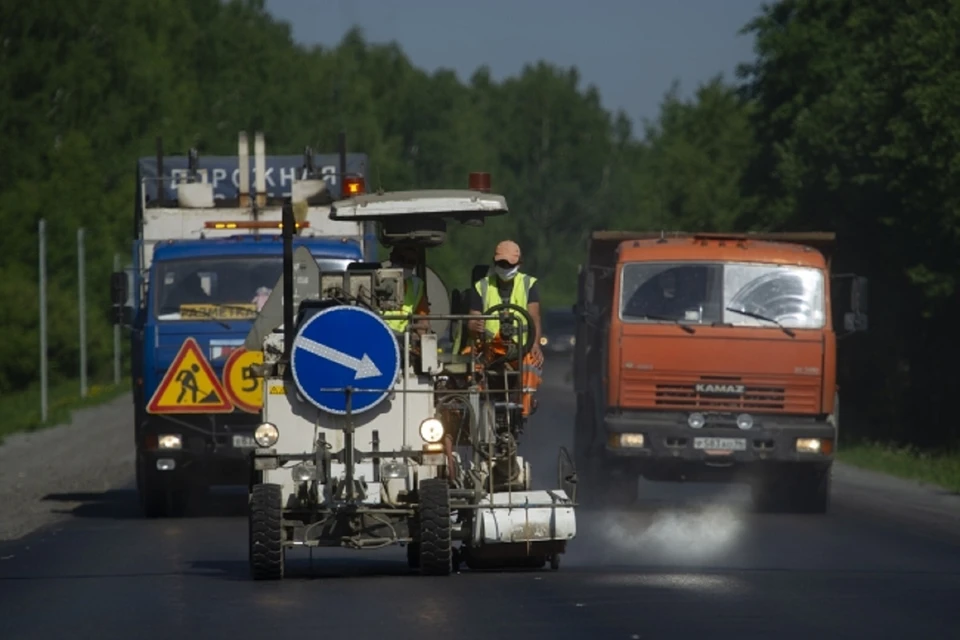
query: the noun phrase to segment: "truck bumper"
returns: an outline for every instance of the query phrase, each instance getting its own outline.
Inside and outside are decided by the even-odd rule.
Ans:
[[[151,416],[139,426],[137,436],[138,458],[145,471],[172,489],[189,486],[248,485],[250,478],[250,453],[254,450],[253,433],[260,421],[258,416],[228,416],[179,416],[168,418],[161,416]]]
[[[700,429],[689,426],[687,414],[658,412],[623,412],[606,416],[604,422],[605,435],[604,458],[618,466],[636,467],[642,471],[659,471],[700,469],[704,470],[757,470],[787,462],[828,463],[832,461],[836,443],[836,430],[833,424],[812,418],[777,415],[752,415],[753,423],[747,430],[737,427],[736,416],[706,416],[706,422]]]

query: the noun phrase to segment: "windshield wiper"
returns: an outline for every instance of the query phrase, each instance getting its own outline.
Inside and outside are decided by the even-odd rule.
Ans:
[[[672,323],[679,327],[686,332],[691,334],[695,334],[695,329],[687,325],[681,323],[680,319],[657,315],[647,314],[642,314],[633,317],[660,321]]]
[[[777,320],[769,317],[742,309],[738,309],[731,307],[726,307],[725,310],[742,315],[763,321],[771,322],[776,325],[787,335],[791,337],[795,337],[795,332],[791,329],[784,326]]]

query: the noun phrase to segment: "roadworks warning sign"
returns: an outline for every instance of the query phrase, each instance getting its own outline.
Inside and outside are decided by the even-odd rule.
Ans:
[[[235,409],[194,338],[187,338],[173,362],[161,381],[147,406],[147,413],[158,414],[229,413]]]

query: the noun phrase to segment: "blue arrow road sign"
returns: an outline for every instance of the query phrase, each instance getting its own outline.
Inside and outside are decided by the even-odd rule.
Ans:
[[[371,409],[383,401],[392,390],[400,370],[400,358],[398,342],[387,324],[376,314],[364,308],[355,306],[337,306],[320,311],[302,324],[294,340],[291,358],[291,369],[295,383],[303,397],[316,407],[333,414],[342,415],[347,414],[347,387],[367,390],[351,392],[350,407],[352,413],[361,413]]]

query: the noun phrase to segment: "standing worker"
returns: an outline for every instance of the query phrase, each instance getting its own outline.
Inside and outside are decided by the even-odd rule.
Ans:
[[[518,243],[506,239],[497,245],[493,258],[493,272],[477,282],[470,291],[469,314],[481,315],[488,309],[500,304],[507,303],[526,309],[530,315],[534,325],[533,343],[522,364],[521,377],[524,416],[530,416],[537,409],[534,395],[539,387],[542,376],[543,356],[540,343],[541,335],[540,297],[536,278],[520,271],[521,251]],[[498,320],[470,320],[467,327],[475,334],[485,334],[488,341],[502,343],[506,341],[500,334]],[[521,316],[522,335],[525,339],[527,329]],[[523,338],[514,335],[511,340],[518,342]]]
[[[407,315],[429,315],[429,307],[425,282],[415,272],[418,259],[416,247],[400,245],[393,248],[390,255],[390,264],[392,268],[401,268],[404,272],[404,299],[402,309],[398,312]],[[402,336],[409,323],[408,318],[384,319],[388,326],[397,334]],[[428,321],[424,319],[415,321],[413,330],[421,336],[429,327]],[[385,312],[386,315],[399,313],[394,311]]]

